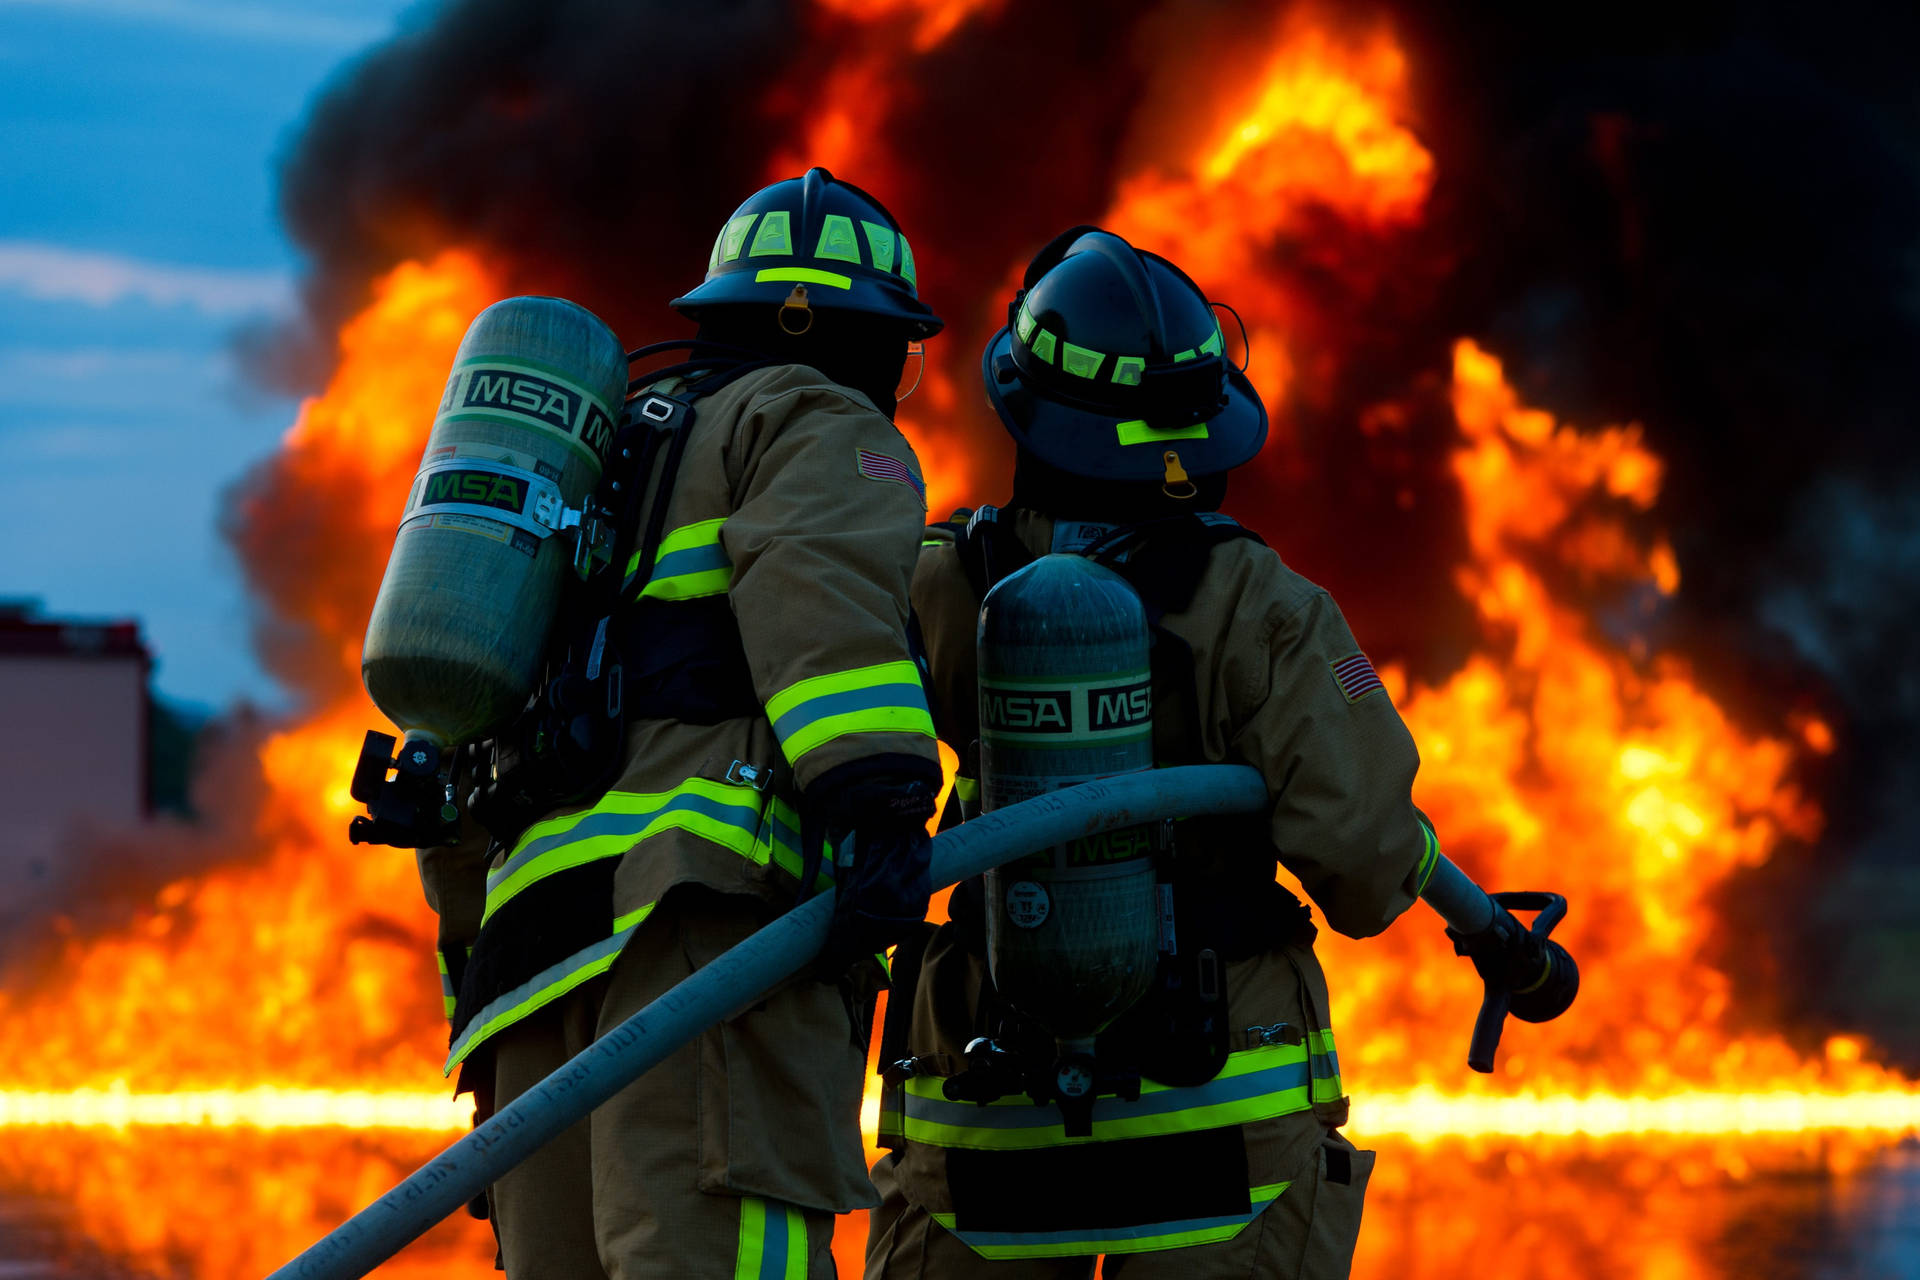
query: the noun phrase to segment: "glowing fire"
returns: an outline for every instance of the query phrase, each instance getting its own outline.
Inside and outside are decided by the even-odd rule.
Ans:
[[[1358,944],[1322,934],[1358,1139],[1399,1135],[1401,1162],[1382,1159],[1360,1274],[1416,1274],[1420,1241],[1439,1231],[1445,1257],[1485,1256],[1495,1216],[1476,1207],[1520,1195],[1530,1222],[1577,1224],[1599,1259],[1580,1275],[1705,1273],[1693,1260],[1595,1240],[1659,1210],[1664,1188],[1748,1175],[1760,1149],[1725,1140],[1609,1189],[1578,1162],[1618,1153],[1592,1135],[1779,1133],[1831,1127],[1895,1132],[1920,1126],[1920,1095],[1844,1036],[1817,1050],[1732,1025],[1733,978],[1704,959],[1717,926],[1712,895],[1731,876],[1820,831],[1819,812],[1792,784],[1796,758],[1835,749],[1833,727],[1808,714],[1774,735],[1738,723],[1642,634],[1680,582],[1673,549],[1639,529],[1659,493],[1663,467],[1634,426],[1581,431],[1519,401],[1493,355],[1466,341],[1455,348],[1451,387],[1470,560],[1457,579],[1481,620],[1480,648],[1448,681],[1429,689],[1382,670],[1425,755],[1418,796],[1456,860],[1492,887],[1561,889],[1575,905],[1560,935],[1583,960],[1584,991],[1571,1016],[1545,1027],[1510,1026],[1497,1077],[1469,1077],[1462,1062],[1477,986],[1422,908],[1381,938]],[[67,945],[39,990],[0,994],[0,1126],[44,1126],[33,1146],[0,1147],[0,1177],[73,1206],[83,1234],[155,1269],[188,1257],[200,1277],[257,1276],[385,1188],[465,1122],[437,1081],[443,1022],[431,956],[432,926],[407,854],[345,846],[346,784],[361,731],[379,719],[357,690],[360,639],[401,503],[459,336],[499,288],[472,257],[453,252],[390,272],[341,336],[341,362],[324,395],[306,404],[275,465],[302,518],[325,527],[334,552],[307,564],[287,611],[313,629],[334,666],[317,686],[344,691],[266,744],[255,846],[233,868],[168,887],[127,931]],[[1299,236],[1344,272],[1378,271],[1370,251],[1421,218],[1435,170],[1411,120],[1405,56],[1387,29],[1343,36],[1296,13],[1276,28],[1251,76],[1211,82],[1182,146],[1119,183],[1104,222],[1179,261],[1209,290],[1239,303],[1261,352],[1260,386],[1276,406],[1320,363],[1313,304],[1263,280],[1274,243]],[[793,116],[803,126],[769,170],[785,177],[816,161],[880,187],[908,172],[875,127],[907,82],[899,63],[999,7],[994,0],[820,0],[829,17],[894,33],[831,70]],[[977,496],[968,458],[944,423],[971,393],[970,353],[934,366],[902,417],[926,468],[933,513]],[[385,1274],[481,1269],[492,1255],[482,1227],[446,1226]],[[1449,1182],[1447,1223],[1417,1217],[1423,1159],[1412,1144],[1438,1144],[1432,1180]],[[1525,1156],[1483,1150],[1486,1134],[1572,1134]],[[862,1221],[842,1223],[841,1266],[856,1272]],[[1859,1149],[1840,1145],[1797,1157],[1840,1164]],[[1314,238],[1332,224],[1358,248]]]

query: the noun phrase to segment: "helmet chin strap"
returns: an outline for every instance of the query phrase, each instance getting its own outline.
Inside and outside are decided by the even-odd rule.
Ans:
[[[910,397],[920,384],[925,371],[926,357],[924,342],[916,340],[909,343],[907,355],[910,357],[917,356],[916,375],[913,383],[904,392],[896,392],[896,405]]]

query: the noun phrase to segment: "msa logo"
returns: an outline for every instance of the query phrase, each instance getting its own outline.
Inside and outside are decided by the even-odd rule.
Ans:
[[[581,440],[603,460],[610,452],[614,436],[613,425],[607,414],[603,412],[595,405],[589,405],[586,418],[580,430]]]
[[[1071,733],[1071,690],[1029,690],[1016,693],[990,688],[982,688],[982,719],[984,728],[1035,733]]]
[[[546,422],[564,432],[571,432],[578,410],[578,398],[574,392],[536,376],[498,372],[476,371],[470,376],[462,408],[487,407],[511,409]],[[610,442],[610,428],[605,428]]]
[[[1151,718],[1151,681],[1143,681],[1136,684],[1089,690],[1093,731],[1128,728],[1148,723]]]
[[[522,510],[525,498],[523,483],[513,478],[488,472],[470,471],[441,471],[428,477],[421,504],[462,503],[518,512]]]

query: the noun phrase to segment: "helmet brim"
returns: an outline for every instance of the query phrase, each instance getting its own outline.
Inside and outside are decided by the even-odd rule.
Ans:
[[[912,339],[930,338],[944,329],[944,321],[923,304],[875,282],[855,276],[847,288],[824,286],[812,293],[811,304],[819,309],[852,311],[899,320]],[[769,299],[767,284],[755,282],[750,273],[740,272],[714,276],[686,294],[671,300],[670,306],[696,321],[702,308],[723,305],[778,305]],[[790,290],[791,286],[782,281],[781,288]]]
[[[1227,404],[1203,423],[1171,431],[1156,431],[1143,423],[1126,423],[1118,415],[1076,406],[1043,396],[1016,376],[1004,384],[996,374],[996,366],[1011,367],[1012,333],[1004,325],[987,343],[982,356],[982,376],[988,398],[1010,434],[1023,447],[1049,465],[1075,475],[1102,480],[1125,481],[1157,480],[1165,475],[1164,452],[1177,450],[1182,468],[1194,476],[1214,476],[1250,461],[1265,443],[1268,427],[1267,411],[1249,380],[1234,366],[1227,367]]]

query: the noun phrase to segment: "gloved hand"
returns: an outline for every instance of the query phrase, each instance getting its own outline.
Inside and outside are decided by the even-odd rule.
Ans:
[[[1511,1014],[1526,1022],[1545,1022],[1557,1017],[1569,1007],[1578,989],[1578,970],[1571,956],[1561,944],[1531,931],[1503,906],[1496,904],[1494,917],[1488,928],[1471,936],[1447,929],[1457,954],[1468,957],[1489,987],[1503,987],[1511,994]]]
[[[930,863],[931,845],[925,826],[933,812],[940,781],[937,766],[914,756],[874,756],[835,767],[816,780],[806,793],[805,802],[818,813],[832,851],[836,895],[832,924],[814,971],[823,978],[836,979],[857,962],[901,941],[925,918],[931,891]]]

